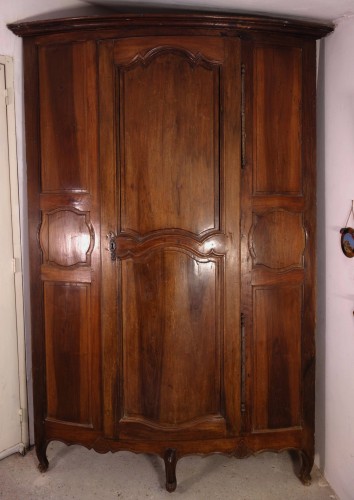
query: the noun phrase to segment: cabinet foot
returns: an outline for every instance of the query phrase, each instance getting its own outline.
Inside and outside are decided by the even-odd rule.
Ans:
[[[314,462],[314,458],[313,454],[309,454],[305,451],[300,449],[299,454],[301,461],[301,466],[299,474],[299,478],[301,482],[305,485],[310,485],[311,483],[311,475],[310,475]]]
[[[49,464],[46,454],[46,452],[47,444],[40,446],[36,446],[36,451],[37,457],[39,461],[38,467],[39,471],[43,473],[47,471]]]
[[[175,449],[167,449],[164,455],[165,468],[166,476],[166,489],[169,493],[175,491],[177,485],[176,474],[177,455]]]

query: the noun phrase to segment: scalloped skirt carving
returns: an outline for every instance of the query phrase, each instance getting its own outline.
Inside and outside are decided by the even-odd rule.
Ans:
[[[149,453],[158,455],[164,460],[166,479],[166,489],[169,493],[175,491],[177,486],[176,471],[176,466],[179,459],[192,454],[203,456],[219,453],[238,459],[245,459],[252,455],[257,455],[264,452],[268,452],[281,453],[287,451],[295,453],[300,461],[300,467],[297,465],[295,473],[303,484],[307,486],[311,484],[311,472],[314,462],[314,455],[305,449],[301,449],[294,446],[285,446],[278,449],[265,447],[258,447],[261,443],[252,443],[252,435],[249,440],[247,437],[212,440],[207,444],[203,441],[175,441],[145,442],[143,446],[140,441],[113,441],[106,439],[101,436],[97,436],[94,440],[89,442],[73,443],[62,438],[52,439],[45,443],[36,446],[36,451],[39,462],[38,467],[41,472],[46,472],[49,465],[46,453],[47,447],[50,441],[56,440],[64,443],[69,446],[73,444],[80,444],[99,453],[115,452],[122,451],[130,451],[136,453]]]

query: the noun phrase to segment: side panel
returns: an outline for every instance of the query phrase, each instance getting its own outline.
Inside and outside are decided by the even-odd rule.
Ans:
[[[314,188],[315,180],[314,144],[310,137],[314,135],[314,123],[311,116],[315,101],[311,62],[314,56],[313,44],[296,40],[274,41],[245,43],[243,58],[245,65],[245,87],[244,106],[246,117],[246,165],[243,173],[242,208],[242,277],[244,328],[247,368],[244,380],[247,403],[245,410],[245,426],[252,432],[270,433],[275,430],[286,432],[303,428],[303,449],[313,453],[313,413],[315,298],[314,292],[315,208]]]
[[[97,158],[97,130],[96,47],[93,42],[53,43],[37,45],[39,84],[37,118],[39,126],[39,155],[30,162],[29,184],[30,197],[39,190],[39,196],[31,206],[31,210],[39,220],[35,228],[35,218],[30,218],[31,234],[35,236],[31,242],[32,278],[32,309],[36,312],[33,316],[34,365],[36,369],[33,383],[46,395],[40,401],[36,400],[36,412],[41,414],[42,421],[51,422],[58,426],[79,426],[88,430],[99,430],[101,425],[100,326],[100,253],[99,246],[100,224]],[[39,448],[42,444],[37,424],[36,441]],[[41,279],[41,286],[37,288],[38,274]]]

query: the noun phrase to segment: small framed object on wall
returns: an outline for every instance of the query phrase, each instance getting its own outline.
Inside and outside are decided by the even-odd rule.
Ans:
[[[345,227],[340,230],[341,236],[341,244],[342,250],[346,257],[352,258],[354,255],[354,229],[353,229],[349,227]]]
[[[354,229],[348,226],[349,219],[352,214],[353,219],[354,218],[354,214],[353,207],[354,202],[352,199],[352,205],[346,222],[345,227],[344,227],[340,229],[341,237],[341,247],[343,252],[346,257],[351,258],[354,256]]]

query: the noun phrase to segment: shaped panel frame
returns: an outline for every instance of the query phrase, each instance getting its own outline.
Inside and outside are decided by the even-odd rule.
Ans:
[[[73,208],[63,207],[44,213],[42,217],[42,222],[39,233],[40,246],[43,253],[43,263],[49,265],[67,268],[71,268],[81,266],[91,266],[91,256],[95,243],[95,235],[93,227],[90,220],[90,212],[84,212]]]
[[[286,210],[270,210],[262,213],[253,213],[253,223],[249,233],[249,248],[253,262],[253,266],[262,266],[275,271],[288,271],[294,269],[303,268],[304,255],[306,244],[306,233],[303,220],[303,213],[293,212]]]
[[[220,230],[220,184],[222,177],[220,155],[222,137],[221,116],[221,98],[222,75],[220,63],[206,58],[198,52],[194,53],[186,49],[166,44],[137,54],[128,62],[116,65],[116,100],[120,103],[117,128],[120,140],[119,166],[120,212],[118,233],[145,236],[153,234],[163,227],[165,232],[178,232],[202,238],[216,230]],[[158,90],[151,84],[158,84],[158,71],[171,72],[171,84]],[[184,164],[184,159],[170,154],[187,148],[193,152],[189,158],[196,162],[196,166]],[[204,206],[203,199],[214,199],[213,212],[209,213],[207,221],[205,213],[208,207]],[[147,132],[154,127],[157,133],[156,148],[151,146],[151,135]],[[171,205],[161,213],[159,205],[162,198]],[[142,113],[151,125],[144,131],[141,118]],[[148,136],[149,141],[142,150],[137,149],[137,144],[143,145]],[[139,83],[136,99],[133,95],[135,82]],[[193,227],[186,225],[193,212]],[[193,102],[183,102],[192,95],[197,96]],[[140,87],[145,85],[146,90],[143,101]],[[214,169],[213,183],[209,174],[210,168]],[[189,92],[184,88],[189,84],[194,88]],[[144,85],[146,71],[151,73]],[[185,127],[190,128],[190,134],[186,134]],[[200,71],[200,82],[195,76]],[[171,106],[166,106],[166,101],[171,100]],[[205,175],[200,175],[200,169],[205,170]],[[136,191],[141,192],[141,196],[135,197]],[[134,148],[129,148],[129,143],[134,144]],[[141,72],[137,79],[136,71]],[[156,177],[150,177],[155,171]],[[187,223],[181,226],[183,219]]]
[[[163,247],[159,246],[122,259],[121,266],[121,285],[118,293],[121,298],[121,334],[123,346],[122,388],[123,410],[119,426],[122,432],[134,425],[138,434],[154,429],[171,437],[189,429],[199,428],[199,433],[208,428],[216,437],[225,433],[225,410],[223,406],[223,379],[221,368],[224,364],[223,358],[224,272],[224,255],[215,255],[212,251],[207,255],[184,248],[168,245]],[[205,392],[205,407],[201,405],[199,395]],[[186,390],[192,396],[188,403],[185,399]],[[190,365],[190,357],[200,362]],[[211,420],[215,425],[214,429],[210,428]],[[180,284],[175,280],[179,276]],[[186,365],[181,369],[181,362]],[[129,326],[129,334],[125,331]],[[135,301],[138,309],[134,308]]]

